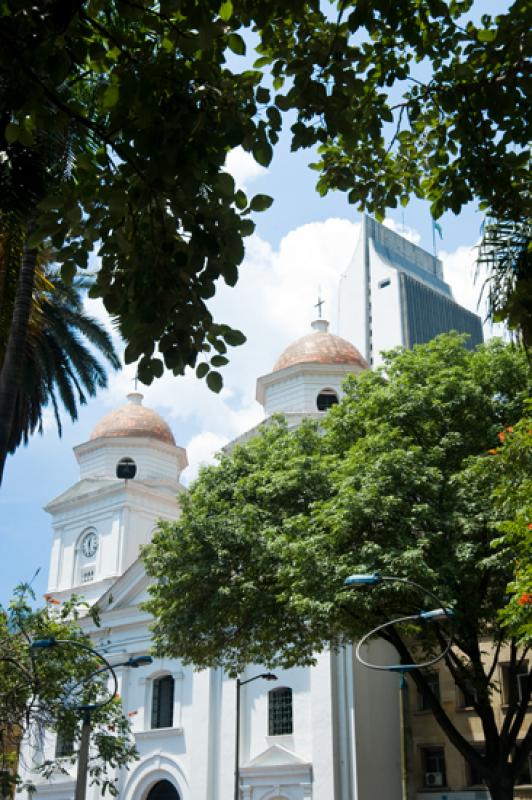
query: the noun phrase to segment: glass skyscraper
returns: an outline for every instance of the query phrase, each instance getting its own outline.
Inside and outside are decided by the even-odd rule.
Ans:
[[[469,334],[468,347],[474,347],[483,341],[482,325],[480,317],[459,305],[454,299],[450,287],[443,279],[443,268],[440,260],[369,217],[364,216],[362,233],[352,259],[341,281],[339,292],[338,323],[339,335],[351,341],[362,353],[370,365],[379,365],[381,352],[400,345],[410,348],[415,344],[427,342],[440,333],[453,330]]]

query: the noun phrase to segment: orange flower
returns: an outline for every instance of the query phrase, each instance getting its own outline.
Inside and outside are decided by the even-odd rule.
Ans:
[[[491,448],[493,449],[488,450],[488,454],[494,455],[498,452],[496,448]]]
[[[61,603],[62,602],[55,598],[50,594],[45,594],[44,597],[45,601],[50,604],[56,605],[60,605]]]
[[[530,605],[532,605],[532,593],[531,593],[526,592],[522,593],[518,600],[518,604],[521,606]]]
[[[499,432],[498,434],[498,438],[501,443],[502,443],[505,441],[506,435],[504,432]]]
[[[510,433],[513,433],[514,431],[513,427],[510,426],[506,428],[506,431]]]
[[[528,529],[531,530],[532,530],[532,523],[529,523],[528,525]]]

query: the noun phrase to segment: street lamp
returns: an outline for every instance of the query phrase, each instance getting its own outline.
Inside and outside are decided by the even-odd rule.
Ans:
[[[354,574],[345,579],[344,586],[351,588],[358,588],[364,586],[374,586],[384,582],[399,582],[415,588],[436,602],[437,608],[393,619],[382,624],[372,629],[360,639],[355,650],[355,658],[367,668],[400,673],[400,709],[401,743],[401,766],[402,794],[403,800],[408,800],[408,737],[407,724],[408,702],[408,690],[405,673],[412,670],[430,667],[445,657],[452,645],[452,625],[453,611],[442,604],[440,599],[431,591],[413,581],[395,576],[383,576],[378,573]],[[371,638],[388,627],[401,623],[415,621],[433,622],[443,620],[449,621],[451,627],[444,649],[435,657],[420,663],[383,665],[375,664],[367,661],[362,657],[361,650],[365,643]]]
[[[272,673],[262,673],[242,681],[238,677],[236,680],[236,722],[235,745],[235,759],[234,782],[234,800],[239,800],[240,794],[239,788],[240,778],[240,761],[239,757],[240,739],[240,691],[241,687],[256,680],[261,679],[268,681],[275,681],[279,678]]]
[[[35,640],[30,644],[31,650],[49,649],[58,645],[69,645],[77,647],[91,654],[100,660],[104,666],[96,670],[86,678],[76,684],[70,689],[69,694],[73,693],[79,686],[84,685],[92,678],[104,672],[110,672],[113,679],[113,691],[102,701],[90,704],[71,705],[72,710],[82,712],[82,725],[80,746],[78,754],[78,765],[74,800],[85,800],[86,792],[92,712],[100,709],[111,703],[118,693],[118,680],[114,670],[118,667],[126,667],[135,668],[152,663],[152,656],[144,656],[132,657],[125,661],[111,665],[103,655],[86,644],[77,640],[51,638]]]

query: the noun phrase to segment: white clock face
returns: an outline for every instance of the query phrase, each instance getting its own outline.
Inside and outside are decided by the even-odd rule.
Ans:
[[[84,536],[82,543],[82,551],[84,555],[88,558],[93,557],[97,551],[98,545],[98,538],[96,532],[89,532]]]

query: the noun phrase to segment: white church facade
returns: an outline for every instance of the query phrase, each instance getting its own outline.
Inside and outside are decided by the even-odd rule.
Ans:
[[[138,607],[147,597],[148,580],[138,551],[149,541],[159,519],[172,520],[179,516],[179,496],[185,490],[178,480],[188,460],[163,418],[142,404],[142,396],[133,392],[125,406],[105,416],[95,428],[89,441],[74,448],[80,471],[79,481],[47,505],[54,531],[50,565],[48,592],[60,602],[74,592],[99,605],[102,625],[96,629],[88,617],[82,620],[94,643],[112,664],[150,652],[150,617]],[[401,794],[397,676],[371,673],[355,662],[351,647],[334,652],[323,652],[313,667],[275,671],[277,681],[254,680],[241,687],[239,768],[239,797],[243,800],[399,800]],[[133,670],[117,669],[124,712],[129,716],[140,759],[116,775],[120,800],[231,800],[234,796],[236,682],[219,669],[196,671],[174,659],[155,658],[152,664]],[[294,426],[306,415],[319,416],[341,397],[344,375],[368,368],[364,359],[352,344],[328,332],[325,320],[316,320],[312,332],[286,348],[271,373],[257,380],[257,397],[267,416],[282,412]],[[45,782],[29,774],[38,787],[33,800],[74,800],[75,768]],[[56,752],[55,736],[47,734],[40,746],[23,754],[28,769]],[[242,682],[266,672],[264,666],[254,664],[240,678]],[[98,787],[88,787],[87,800],[100,798]]]

